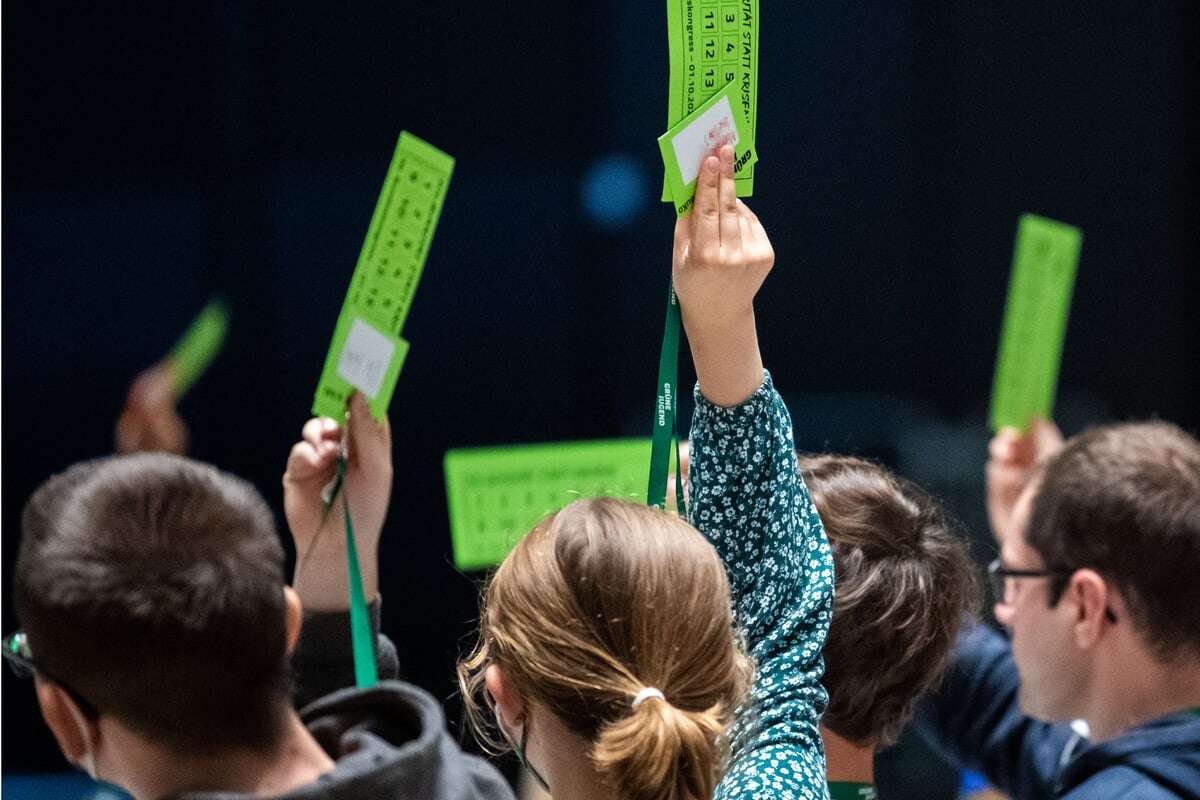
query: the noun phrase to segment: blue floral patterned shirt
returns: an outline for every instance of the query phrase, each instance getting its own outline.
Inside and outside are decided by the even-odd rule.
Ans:
[[[828,699],[820,683],[823,667],[821,655],[831,618],[834,578],[832,555],[821,521],[798,468],[791,419],[767,372],[762,385],[743,405],[723,409],[704,400],[698,385],[695,391],[696,407],[691,430],[690,520],[716,547],[729,573],[736,619],[757,666],[750,702],[739,709],[733,728],[731,762],[714,795],[719,799],[821,800],[828,797],[824,753],[817,723]]]

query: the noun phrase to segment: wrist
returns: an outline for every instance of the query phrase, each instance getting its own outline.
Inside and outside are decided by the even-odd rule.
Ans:
[[[751,333],[755,332],[756,322],[753,305],[749,304],[738,310],[723,309],[718,313],[690,313],[686,304],[681,304],[681,319],[690,342],[706,343],[727,341],[733,338],[744,338],[747,332]]]
[[[738,324],[721,328],[718,332],[708,325],[702,326],[698,335],[693,335],[694,327],[687,330],[689,343],[701,392],[710,403],[723,407],[733,407],[745,402],[762,384],[764,372],[758,345],[753,313],[746,319],[742,319]]]

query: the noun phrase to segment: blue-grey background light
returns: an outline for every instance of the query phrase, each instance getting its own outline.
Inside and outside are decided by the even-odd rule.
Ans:
[[[615,231],[629,226],[643,209],[647,201],[648,183],[644,170],[636,160],[624,153],[615,153],[604,157],[592,163],[584,173],[581,188],[582,204],[588,219],[600,228]]]

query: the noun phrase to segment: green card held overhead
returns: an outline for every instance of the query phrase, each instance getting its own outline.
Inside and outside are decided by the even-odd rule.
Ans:
[[[757,109],[759,33],[759,0],[667,0],[667,19],[669,62],[668,127],[672,128],[692,114],[718,92],[731,83],[735,86],[733,106],[740,110],[751,141],[756,137]],[[736,177],[737,195],[743,197],[752,196],[754,183],[753,165],[749,165]],[[678,204],[671,190],[669,179],[665,178],[661,200]]]
[[[455,566],[463,570],[485,569],[499,564],[520,539],[543,517],[582,497],[612,496],[642,502],[647,479],[650,444],[649,439],[619,439],[448,450],[444,465]]]
[[[673,197],[677,215],[681,216],[691,209],[698,176],[704,159],[727,143],[734,147],[734,178],[750,169],[757,160],[751,132],[741,113],[735,107],[737,88],[734,83],[730,83],[658,139],[668,186]]]
[[[1025,431],[1034,417],[1052,418],[1064,336],[1082,243],[1082,233],[1078,228],[1033,214],[1023,214],[1019,221],[1006,309],[993,388],[990,417],[992,430],[1010,426]]]
[[[182,397],[206,371],[221,350],[227,333],[229,322],[229,308],[223,300],[217,298],[210,301],[193,321],[167,357],[176,397]]]
[[[364,394],[375,418],[384,418],[409,346],[400,334],[423,270],[454,167],[454,159],[416,136],[401,133],[342,307],[314,399],[312,413],[342,421],[350,395],[356,389]]]

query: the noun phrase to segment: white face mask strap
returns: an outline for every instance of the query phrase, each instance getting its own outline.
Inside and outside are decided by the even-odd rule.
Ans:
[[[653,687],[648,687],[643,689],[637,694],[632,702],[632,708],[636,710],[642,703],[648,699],[655,698],[666,701],[662,691]]]

